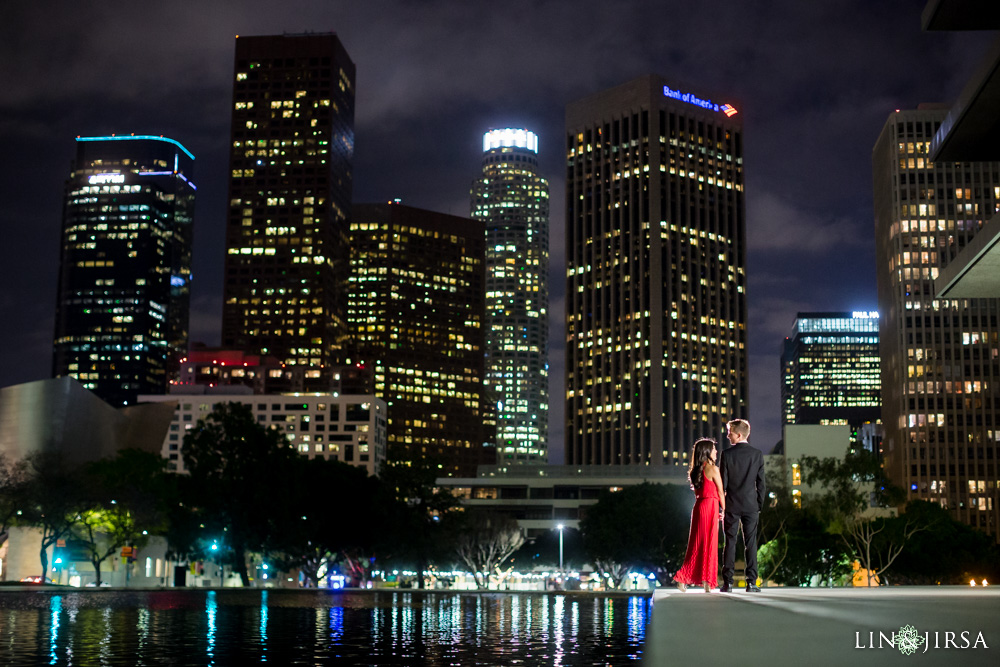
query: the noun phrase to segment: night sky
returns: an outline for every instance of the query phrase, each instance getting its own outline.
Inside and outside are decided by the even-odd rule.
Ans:
[[[925,102],[952,102],[985,51],[991,33],[924,33],[919,29],[924,0],[692,2],[622,0],[504,1],[205,1],[193,2],[7,2],[0,16],[0,285],[0,387],[50,376],[63,189],[78,135],[153,134],[177,139],[195,155],[196,206],[191,341],[219,344],[231,92],[235,35],[336,32],[357,66],[354,202],[380,202],[397,198],[410,205],[467,217],[470,185],[481,169],[481,134],[492,127],[525,127],[539,134],[541,170],[551,187],[551,462],[562,462],[564,311],[564,110],[567,103],[650,72],[694,86],[738,107],[744,122],[752,442],[768,452],[780,437],[780,347],[798,311],[875,310],[876,303],[870,150],[890,112]]]

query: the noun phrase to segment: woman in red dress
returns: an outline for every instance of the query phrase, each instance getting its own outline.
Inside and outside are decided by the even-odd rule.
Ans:
[[[718,540],[719,522],[725,511],[725,501],[719,469],[715,463],[718,453],[716,440],[703,437],[694,444],[689,473],[689,479],[697,499],[693,509],[686,555],[682,566],[673,578],[680,592],[686,591],[688,585],[702,584],[707,593],[717,585],[718,559]]]

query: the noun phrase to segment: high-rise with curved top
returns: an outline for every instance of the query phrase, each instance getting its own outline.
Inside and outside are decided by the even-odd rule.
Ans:
[[[547,180],[538,174],[538,137],[525,129],[495,129],[484,134],[483,174],[472,185],[472,217],[486,224],[486,391],[491,393],[497,407],[497,452],[500,463],[546,462],[548,446],[548,331],[549,193]]]
[[[160,136],[114,135],[76,138],[76,158],[65,186],[59,281],[54,342],[53,375],[73,377],[104,400],[116,406],[134,403],[139,394],[165,394],[169,377],[188,345],[188,332],[193,212],[196,188],[190,180],[195,157],[177,141]]]

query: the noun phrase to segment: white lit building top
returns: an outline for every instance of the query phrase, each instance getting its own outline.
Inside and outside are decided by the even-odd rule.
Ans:
[[[538,138],[535,133],[522,129],[504,128],[506,129],[497,129],[489,131],[484,134],[483,147],[484,152],[499,148],[511,147],[518,148],[524,148],[538,154]]]

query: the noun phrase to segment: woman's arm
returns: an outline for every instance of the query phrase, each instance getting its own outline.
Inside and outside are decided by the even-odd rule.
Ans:
[[[720,501],[720,513],[725,513],[725,498],[721,475],[718,467],[710,463],[705,466],[704,473],[706,479],[714,483],[717,489]]]

